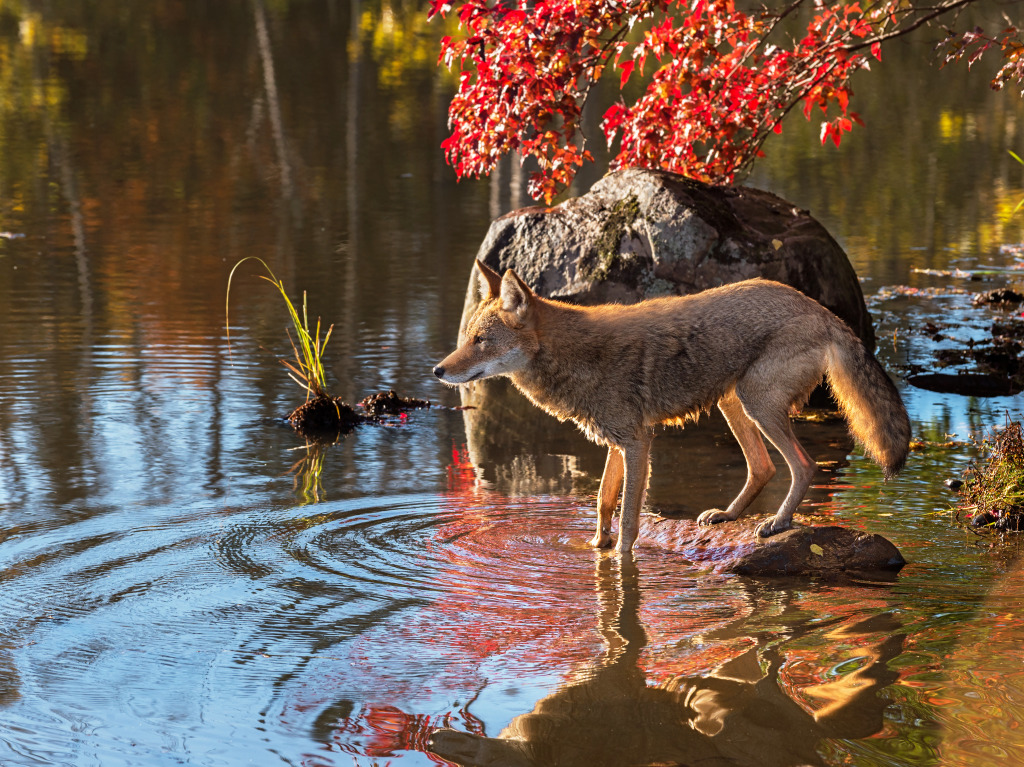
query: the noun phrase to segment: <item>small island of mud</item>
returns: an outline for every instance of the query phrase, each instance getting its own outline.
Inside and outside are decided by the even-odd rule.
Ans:
[[[429,400],[399,396],[393,389],[365,397],[354,407],[348,404],[340,397],[323,394],[309,399],[286,416],[286,420],[299,435],[308,440],[317,441],[332,441],[365,423],[386,423],[389,416],[400,416],[410,410],[431,407]]]

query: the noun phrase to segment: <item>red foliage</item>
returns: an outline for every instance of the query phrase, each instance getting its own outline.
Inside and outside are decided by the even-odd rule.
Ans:
[[[946,50],[945,64],[967,57],[968,68],[992,48],[998,48],[1004,60],[1003,65],[991,81],[991,87],[995,90],[1001,90],[1007,83],[1014,81],[1019,85],[1024,85],[1024,42],[1021,38],[1020,30],[1012,26],[1008,26],[996,35],[987,35],[980,27],[970,31],[958,33],[951,29],[947,31],[947,37],[940,46]]]
[[[530,194],[548,201],[571,181],[584,160],[592,160],[580,125],[583,106],[592,87],[610,67],[622,97],[606,111],[601,125],[610,146],[619,145],[611,167],[643,166],[668,169],[714,183],[729,183],[761,154],[761,146],[769,134],[781,132],[781,120],[798,104],[808,119],[819,109],[822,116],[821,140],[835,143],[861,119],[850,110],[850,75],[881,58],[881,43],[974,0],[950,0],[918,9],[904,0],[885,0],[864,10],[858,2],[816,3],[799,35],[783,36],[779,24],[810,0],[796,0],[781,10],[740,11],[731,0],[494,0],[431,0],[431,14],[445,14],[455,5],[465,37],[442,39],[439,62],[461,69],[459,88],[449,108],[451,135],[442,145],[459,177],[486,175],[507,152],[534,158],[539,169],[530,179]],[[1003,78],[1022,80],[1024,63],[1013,34],[980,50],[999,44],[1007,61]],[[639,84],[643,93],[631,98]]]

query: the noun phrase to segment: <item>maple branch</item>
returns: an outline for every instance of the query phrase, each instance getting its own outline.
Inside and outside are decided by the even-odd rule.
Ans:
[[[733,0],[545,0],[536,4],[511,0],[461,0],[459,19],[467,34],[461,40],[443,37],[441,61],[461,65],[460,83],[449,110],[451,134],[442,145],[458,176],[483,176],[510,150],[537,160],[541,169],[530,176],[531,195],[549,200],[572,181],[578,167],[592,158],[581,119],[607,66],[619,71],[619,97],[605,112],[600,127],[610,145],[619,144],[612,167],[661,167],[715,183],[729,183],[759,157],[767,136],[777,131],[795,106],[803,104],[806,117],[819,107],[823,114],[821,139],[836,142],[861,119],[850,110],[852,73],[867,66],[868,53],[880,59],[880,43],[914,32],[941,17],[973,5],[972,0],[860,0],[816,0],[803,32],[777,41],[785,20],[807,6],[807,0],[779,0],[778,10],[740,11]],[[1010,81],[1024,81],[1024,44],[1013,24],[994,39],[983,36],[980,30],[947,37],[948,61],[970,54],[969,65],[988,49],[1001,48],[1005,63],[992,82],[995,89]],[[641,96],[627,104],[624,91],[634,71],[641,73],[649,55],[660,61]],[[430,0],[435,13],[449,9],[456,0]],[[645,22],[642,35],[636,23]]]
[[[931,21],[953,10],[965,7],[972,4],[978,0],[950,0],[949,2],[928,8],[929,12],[917,19],[909,25],[904,27],[897,26],[894,30],[861,41],[861,42],[844,46],[844,50],[851,51],[856,51],[875,44],[906,35],[927,24]],[[926,9],[913,6],[903,12],[909,15]]]

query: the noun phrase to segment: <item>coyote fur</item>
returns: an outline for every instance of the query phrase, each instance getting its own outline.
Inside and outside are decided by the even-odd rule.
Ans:
[[[725,510],[711,509],[698,515],[699,525],[737,520],[776,472],[761,435],[765,436],[783,456],[791,474],[790,490],[776,513],[757,527],[758,535],[766,538],[789,528],[793,513],[810,486],[816,465],[794,436],[788,413],[802,404],[825,377],[854,435],[890,479],[903,467],[909,447],[910,422],[898,392],[880,365],[848,327],[824,307],[791,287],[762,279],[747,280],[687,296],[658,298],[633,305],[578,306],[539,297],[510,269],[502,277],[477,260],[482,300],[466,324],[458,348],[433,369],[443,383],[455,385],[504,374],[535,404],[561,420],[572,419],[590,439],[609,448],[597,502],[597,530],[590,544],[596,547],[612,546],[612,516],[622,490],[622,503],[617,549],[628,553],[637,539],[640,511],[649,477],[649,458],[655,425],[683,423],[718,405],[745,455],[749,474],[741,491]]]

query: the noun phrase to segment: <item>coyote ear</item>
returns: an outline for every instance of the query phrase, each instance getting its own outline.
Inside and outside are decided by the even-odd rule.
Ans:
[[[513,270],[508,269],[501,281],[501,289],[500,294],[503,311],[513,312],[522,317],[528,308],[532,295],[532,291],[516,274]]]
[[[487,266],[477,258],[475,265],[479,273],[479,283],[480,297],[484,300],[496,298],[500,295],[501,282],[501,278],[499,274]]]

